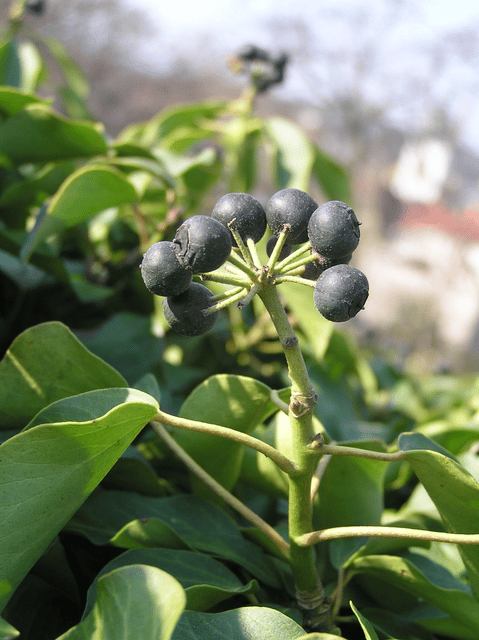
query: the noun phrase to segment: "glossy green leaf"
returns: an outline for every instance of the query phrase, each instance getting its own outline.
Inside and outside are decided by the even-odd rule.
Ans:
[[[379,525],[383,509],[384,481],[387,463],[374,460],[345,456],[332,456],[322,477],[318,493],[320,506],[316,514],[315,527],[320,529],[338,526],[369,525]],[[380,443],[373,441],[367,442],[363,441],[348,444],[361,448],[378,451],[384,451],[385,447]]]
[[[107,152],[107,144],[105,138],[97,125],[88,122],[68,120],[56,113],[49,107],[42,104],[30,104],[0,124],[0,152],[12,159],[17,164],[36,162],[49,162],[74,158],[87,158]]]
[[[437,607],[467,627],[477,631],[477,622],[479,618],[479,602],[469,594],[461,590],[442,587],[431,581],[410,561],[400,557],[383,555],[371,556],[356,558],[347,570],[355,574],[367,575],[376,580],[381,580],[381,584],[389,584]]]
[[[132,202],[137,199],[137,193],[133,186],[122,173],[111,167],[99,165],[87,165],[74,172],[63,184],[49,203],[44,216],[37,219],[37,223],[29,235],[22,249],[22,257],[26,259],[38,244],[49,236],[76,225],[109,208]]]
[[[280,587],[279,577],[274,565],[259,547],[244,539],[233,521],[222,511],[210,503],[199,497],[186,494],[163,498],[154,498],[126,492],[108,491],[98,488],[78,511],[69,523],[67,529],[73,533],[84,535],[97,544],[106,544],[109,540],[122,547],[120,533],[129,547],[140,547],[165,546],[162,539],[155,539],[157,532],[163,536],[167,530],[183,543],[183,548],[205,552],[217,557],[234,562],[246,569],[255,577],[271,586]],[[154,539],[149,539],[150,532]]]
[[[84,620],[61,636],[58,640],[112,640],[118,638],[124,640],[169,640],[185,606],[186,598],[184,591],[178,581],[166,572],[154,567],[142,565],[131,565],[114,570],[98,579],[97,596],[93,609]]]
[[[15,339],[0,363],[0,429],[23,428],[42,408],[59,399],[92,390],[105,388],[127,386],[125,379],[110,366],[87,350],[66,326],[59,322],[53,321],[34,326],[26,330]]]
[[[461,466],[447,455],[434,451],[423,449],[413,449],[421,442],[423,447],[430,446],[428,439],[423,436],[418,440],[419,434],[402,434],[398,441],[398,445],[405,455],[407,460],[423,485],[440,513],[446,530],[455,533],[477,533],[479,529],[479,485],[473,477]],[[479,547],[472,545],[460,545],[459,548],[474,592],[479,596]],[[436,444],[434,448],[440,448]]]
[[[316,144],[312,143],[314,153],[313,174],[325,195],[328,200],[338,200],[350,203],[351,198],[350,181],[347,171],[331,157],[319,148]]]
[[[296,188],[301,190],[308,191],[315,155],[313,145],[299,126],[283,117],[273,117],[266,120],[264,127],[265,134],[270,141],[275,151],[275,171],[278,188]]]
[[[365,616],[359,612],[351,601],[349,604],[360,624],[364,634],[366,640],[379,640],[373,626]]]
[[[264,384],[254,379],[243,376],[220,374],[207,379],[192,392],[181,407],[180,417],[220,425],[249,434],[273,411],[270,396],[271,390]],[[226,488],[231,489],[239,478],[244,446],[221,437],[175,429],[174,436],[178,443],[209,473]],[[194,481],[197,488],[201,491],[201,485]]]
[[[245,586],[235,574],[218,561],[204,554],[183,550],[155,548],[156,549],[135,549],[127,551],[110,562],[102,569],[97,578],[119,567],[135,564],[140,564],[157,567],[175,577],[184,589],[187,597],[186,609],[200,611],[207,611],[220,602],[237,595],[255,592],[258,587],[256,581],[251,581]],[[88,592],[88,602],[93,601],[96,589],[96,583]]]
[[[174,640],[236,640],[294,640],[305,634],[304,630],[293,620],[278,611],[265,607],[245,607],[216,614],[185,611],[181,617],[171,639]]]
[[[135,389],[112,388],[93,391],[59,400],[42,410],[24,431],[0,445],[0,518],[2,525],[0,536],[0,578],[9,591],[13,591],[40,556],[113,465],[122,453],[158,410],[158,405],[153,398]],[[10,595],[8,591],[0,602],[4,606]]]

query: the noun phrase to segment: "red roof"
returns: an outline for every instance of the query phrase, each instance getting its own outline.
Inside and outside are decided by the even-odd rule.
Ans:
[[[479,241],[479,210],[473,209],[466,209],[459,211],[448,209],[441,205],[418,205],[406,204],[404,207],[404,213],[400,223],[401,227],[413,228],[430,227],[436,228],[449,235],[472,242]]]

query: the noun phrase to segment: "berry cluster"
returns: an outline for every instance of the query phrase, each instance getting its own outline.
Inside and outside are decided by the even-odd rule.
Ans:
[[[195,215],[185,221],[178,229],[172,241],[161,241],[152,245],[143,256],[141,271],[145,285],[152,293],[163,297],[163,307],[165,318],[171,328],[184,335],[193,336],[203,334],[213,327],[220,309],[236,301],[242,307],[264,286],[273,286],[285,281],[299,282],[314,287],[313,300],[318,311],[327,319],[336,322],[344,322],[355,316],[363,308],[369,292],[368,280],[362,272],[348,264],[360,238],[359,223],[353,210],[341,201],[330,201],[319,206],[306,192],[291,188],[280,191],[273,195],[264,208],[257,199],[247,193],[230,193],[220,198],[213,208],[211,216]],[[216,297],[205,285],[193,281],[193,276],[235,286]],[[262,238],[268,226],[273,234],[267,243],[268,263],[262,265],[255,246]]]

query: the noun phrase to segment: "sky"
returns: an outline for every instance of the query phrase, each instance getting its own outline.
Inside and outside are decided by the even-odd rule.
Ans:
[[[158,30],[159,38],[146,42],[142,57],[145,70],[166,71],[175,59],[181,57],[193,59],[198,68],[217,53],[221,65],[227,56],[244,44],[253,43],[278,52],[285,44],[272,25],[278,22],[283,24],[283,35],[291,40],[285,43],[290,46],[293,39],[300,52],[302,43],[284,25],[291,25],[296,20],[302,20],[314,31],[318,26],[318,38],[329,39],[332,48],[344,37],[346,47],[354,47],[354,28],[346,33],[321,30],[321,11],[344,8],[345,12],[362,7],[375,17],[369,25],[372,38],[376,29],[379,38],[386,7],[399,7],[401,18],[386,44],[385,57],[392,72],[397,72],[401,65],[409,64],[413,75],[426,62],[420,58],[406,60],[407,56],[403,58],[404,44],[411,41],[411,52],[419,42],[426,47],[428,43],[440,41],[441,36],[453,30],[467,29],[475,23],[479,29],[479,5],[470,0],[364,0],[237,0],[174,0],[157,2],[150,0],[122,0],[124,4],[145,11],[153,28]],[[438,78],[431,78],[427,89],[450,104],[449,108],[462,123],[462,135],[467,144],[479,152],[479,73],[463,67],[451,56],[447,71]],[[281,90],[294,98],[309,97],[307,83],[294,59],[288,70],[287,81]],[[371,91],[379,94],[393,79],[387,66],[376,80],[372,79]],[[158,42],[161,42],[161,56],[158,55]],[[476,83],[478,88],[476,95],[473,88]],[[461,92],[468,97],[460,97]]]

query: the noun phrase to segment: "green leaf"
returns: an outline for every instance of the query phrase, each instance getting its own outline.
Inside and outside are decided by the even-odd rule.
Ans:
[[[116,490],[120,490],[136,492],[148,496],[162,496],[167,495],[169,488],[167,481],[160,479],[153,468],[139,451],[136,447],[129,447],[120,458],[104,479],[102,484],[106,488]]]
[[[172,640],[234,640],[294,640],[305,634],[304,630],[290,618],[273,609],[257,606],[259,607],[245,607],[216,614],[185,611],[181,617],[172,636]]]
[[[20,111],[29,104],[43,104],[46,106],[48,102],[33,94],[22,91],[13,87],[4,86],[0,86],[0,115],[5,116],[11,116]]]
[[[178,581],[166,572],[154,567],[141,565],[132,565],[117,569],[99,579],[97,589],[97,598],[93,609],[84,620],[61,636],[58,640],[112,640],[116,638],[124,640],[169,640],[185,606],[186,598],[184,591]]]
[[[121,534],[129,537],[130,542],[128,546],[143,547],[164,546],[162,540],[147,538],[150,532],[154,537],[158,530],[161,536],[172,532],[183,543],[182,547],[204,552],[236,563],[246,569],[254,576],[266,584],[280,588],[279,577],[273,563],[257,546],[244,539],[235,524],[224,512],[200,497],[185,494],[164,498],[153,498],[125,492],[107,491],[98,488],[78,511],[67,526],[68,531],[82,535],[86,535],[96,544],[105,544],[113,538],[113,543],[122,546]],[[121,533],[115,538],[117,532]]]
[[[247,585],[243,585],[237,576],[218,561],[204,554],[184,550],[164,549],[135,549],[127,551],[110,562],[102,569],[97,578],[119,567],[135,564],[141,564],[160,568],[176,578],[185,590],[187,598],[186,609],[200,611],[207,611],[217,604],[231,597],[256,591],[258,587],[256,581],[250,581]],[[88,592],[88,602],[94,598],[96,582]]]
[[[299,126],[284,118],[278,117],[273,117],[266,120],[264,130],[265,134],[272,144],[275,151],[275,170],[278,188],[295,188],[305,191],[309,188],[311,173],[315,159],[315,155],[313,145]]]
[[[473,477],[461,466],[447,455],[435,451],[419,449],[411,449],[412,445],[416,446],[422,442],[424,446],[428,446],[429,440],[422,435],[420,441],[417,435],[402,434],[398,440],[398,446],[404,453],[409,463],[437,508],[447,531],[455,533],[477,533],[479,529],[479,485]],[[479,597],[479,547],[474,545],[457,545],[463,559],[473,591]]]
[[[359,612],[350,600],[350,606],[358,620],[364,633],[366,640],[379,640],[377,635],[371,623],[368,621],[366,617]]]
[[[90,92],[90,86],[88,80],[81,68],[73,59],[65,48],[57,39],[51,38],[43,38],[42,42],[48,49],[50,53],[54,58],[59,66],[65,81],[69,88],[79,96],[84,99],[88,97]]]
[[[338,200],[346,202],[350,202],[351,198],[350,182],[348,173],[344,168],[319,148],[316,144],[312,143],[314,154],[313,173],[319,184],[327,199],[332,200]]]
[[[97,125],[88,122],[68,120],[53,111],[49,106],[34,103],[28,105],[0,124],[0,152],[9,157],[17,164],[41,162],[49,162],[77,158],[87,158],[107,152],[107,143]]]
[[[463,625],[477,631],[477,621],[479,617],[479,604],[475,598],[461,590],[441,587],[432,582],[409,560],[396,556],[378,555],[355,558],[347,570],[356,575],[367,575],[378,581],[383,585],[387,584],[405,591],[405,592],[433,605],[446,613]]]
[[[28,237],[22,249],[21,256],[26,259],[38,244],[51,235],[76,225],[88,219],[106,209],[135,201],[138,197],[135,189],[122,173],[111,167],[96,165],[88,165],[77,170],[67,178],[48,205],[44,215],[37,218],[37,222]]]
[[[31,42],[27,41],[25,42],[20,42],[17,46],[21,72],[21,89],[27,92],[31,92],[35,90],[43,72],[44,67],[41,55],[37,47]]]
[[[191,393],[183,404],[180,413],[180,417],[224,426],[248,434],[266,418],[271,411],[270,396],[271,390],[264,384],[252,378],[223,374],[209,377]],[[176,429],[173,434],[176,440],[195,460],[199,464],[219,482],[229,490],[233,487],[239,476],[243,454],[244,445],[239,444],[221,437]],[[193,479],[195,488],[201,491],[203,485]]]
[[[87,350],[64,324],[53,321],[34,326],[26,330],[15,339],[0,363],[0,429],[22,428],[30,420],[44,407],[59,399],[97,389],[126,386],[124,378],[110,366]]]
[[[0,536],[0,579],[8,590],[0,601],[3,609],[11,594],[51,542],[106,474],[126,448],[158,410],[158,405],[154,399],[134,389],[113,388],[93,391],[60,400],[47,407],[30,423],[29,428],[0,445],[0,518],[2,525]]]
[[[2,618],[0,618],[0,640],[13,640],[19,636],[20,632],[15,629],[15,628]]]
[[[135,124],[128,127],[119,135],[117,142],[121,143],[126,142],[133,142],[145,147],[150,148],[160,143],[162,138],[164,138],[180,127],[196,125],[201,127],[205,120],[216,118],[225,109],[226,103],[223,101],[212,101],[198,104],[190,104],[175,106],[165,110],[146,123]]]
[[[338,526],[371,525],[379,525],[384,506],[383,502],[384,490],[383,486],[387,463],[378,461],[346,456],[332,456],[322,477],[318,493],[320,506],[316,515],[315,527],[320,529]],[[356,447],[376,451],[385,451],[385,446],[375,441],[348,443]]]
[[[161,361],[162,345],[161,339],[153,335],[149,318],[140,315],[127,312],[121,312],[111,316],[102,326],[93,333],[81,331],[75,332],[83,344],[96,355],[103,359],[124,375],[130,384],[134,383]]]
[[[0,44],[0,85],[5,85],[20,88],[21,86],[21,65],[18,53],[18,43],[14,40],[7,40]]]

